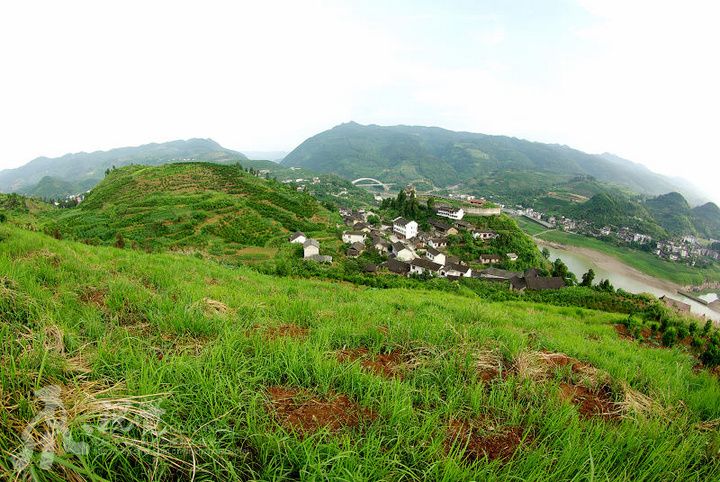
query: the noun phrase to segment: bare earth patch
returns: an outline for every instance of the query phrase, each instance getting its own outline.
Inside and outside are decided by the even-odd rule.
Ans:
[[[98,288],[90,286],[84,289],[80,294],[80,300],[85,303],[94,305],[100,307],[105,307],[105,297],[107,293],[107,290]]]
[[[522,445],[532,442],[530,436],[524,436],[524,429],[519,426],[503,426],[485,423],[473,424],[466,421],[452,420],[448,428],[446,442],[446,450],[450,451],[453,447],[461,447],[463,458],[469,462],[473,462],[484,459],[508,461]]]
[[[277,339],[282,337],[286,337],[299,339],[308,337],[309,329],[293,324],[282,324],[282,325],[265,328],[264,337],[269,340]]]
[[[621,339],[631,340],[635,339],[634,338],[626,326],[618,323],[618,324],[613,325],[616,332]]]
[[[389,378],[402,378],[402,371],[405,367],[405,354],[400,350],[396,349],[387,353],[375,354],[371,354],[367,348],[361,347],[362,348],[346,349],[340,350],[337,354],[338,361],[343,362],[353,362],[359,360],[362,367],[367,370],[375,374]]]
[[[597,390],[592,390],[580,385],[563,382],[560,385],[560,394],[562,398],[576,405],[579,412],[582,417],[588,419],[594,417],[600,417],[606,420],[619,419],[621,414],[621,408],[612,400],[612,392],[609,387],[605,385]]]
[[[364,422],[374,420],[376,415],[349,399],[345,394],[332,394],[328,397],[317,397],[306,391],[287,387],[275,386],[267,388],[267,392],[269,399],[268,410],[272,412],[278,423],[287,429],[297,431],[302,435],[312,433],[324,428],[331,432],[336,432],[344,428],[356,428]]]

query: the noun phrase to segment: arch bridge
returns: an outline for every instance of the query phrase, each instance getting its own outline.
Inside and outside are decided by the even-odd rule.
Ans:
[[[369,178],[365,177],[366,178],[359,178],[351,181],[352,184],[359,187],[382,187],[386,192],[395,184],[389,183],[384,183],[378,180],[373,178]]]

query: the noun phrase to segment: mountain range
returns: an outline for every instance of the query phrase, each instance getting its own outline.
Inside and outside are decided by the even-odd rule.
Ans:
[[[58,158],[39,157],[18,168],[0,171],[0,192],[16,192],[39,197],[59,197],[86,191],[98,183],[103,177],[107,169],[133,164],[158,165],[172,162],[201,160],[222,163],[227,163],[248,159],[244,154],[225,148],[212,139],[197,139],[179,140],[162,143],[154,143],[131,147],[126,147],[88,153],[84,152],[68,154]]]
[[[653,172],[643,166],[610,154],[590,154],[562,145],[537,143],[511,137],[452,131],[435,127],[362,125],[351,122],[340,125],[309,138],[286,156],[282,162],[286,166],[296,166],[319,172],[331,172],[350,179],[369,177],[385,182],[401,184],[412,183],[428,189],[459,186],[512,197],[526,193],[529,186],[547,189],[578,175],[587,176],[642,194],[657,195],[673,191],[681,192],[695,204],[705,200],[687,181],[669,178]],[[514,183],[518,192],[512,192],[513,186],[499,187],[509,177],[526,178]]]

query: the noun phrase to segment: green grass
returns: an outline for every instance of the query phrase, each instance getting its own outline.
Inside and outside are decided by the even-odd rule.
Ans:
[[[345,284],[264,276],[244,267],[233,269],[189,256],[89,246],[1,225],[0,230],[0,361],[0,478],[14,478],[11,456],[22,444],[21,431],[42,408],[32,390],[51,384],[60,385],[73,437],[89,444],[86,455],[64,452],[47,471],[35,460],[19,477],[55,481],[80,476],[88,480],[173,480],[195,476],[200,480],[262,479],[423,480],[666,480],[717,480],[720,476],[717,452],[720,441],[713,424],[697,425],[720,417],[720,385],[709,373],[693,371],[694,360],[681,349],[653,349],[618,338],[611,325],[624,317],[607,313],[526,303],[492,303],[448,293],[401,289],[379,290]],[[634,413],[615,422],[580,418],[576,408],[558,397],[559,380],[570,375],[561,371],[542,383],[514,376],[487,384],[478,379],[476,354],[491,348],[510,360],[530,350],[562,351],[606,372],[617,397],[624,383],[652,398],[663,409]],[[268,413],[266,388],[275,385],[303,388],[319,396],[340,392],[377,415],[375,419],[333,434],[321,431],[304,438],[282,426]],[[491,420],[495,429],[510,425],[523,427],[527,442],[507,461],[464,461],[462,443],[447,452],[447,424],[453,420]],[[358,365],[338,362],[334,351],[346,347],[365,347],[375,353],[396,347],[414,355],[416,366],[401,379],[387,379],[367,372]],[[307,338],[266,339],[266,328],[290,323],[309,329]],[[101,415],[110,411],[142,424],[104,425]],[[224,304],[229,310],[212,311],[205,297]],[[113,399],[113,405],[92,404],[95,399]],[[116,407],[133,407],[129,415]]]
[[[297,192],[272,180],[260,179],[233,166],[207,163],[178,163],[159,166],[128,166],[111,172],[77,208],[51,211],[43,217],[45,228],[50,232],[58,230],[62,236],[94,244],[111,245],[115,243],[117,234],[121,234],[127,243],[149,250],[193,250],[212,255],[231,253],[248,246],[264,247],[285,238],[289,232],[301,230],[310,234],[325,233],[331,220],[335,221],[338,215],[330,212],[309,195]]]
[[[700,284],[707,280],[715,281],[720,280],[720,268],[716,265],[706,268],[691,267],[683,264],[666,261],[659,258],[651,253],[620,247],[585,236],[554,230],[537,235],[537,237],[546,241],[593,249],[617,258],[626,264],[646,274],[671,281],[682,285],[693,284]]]

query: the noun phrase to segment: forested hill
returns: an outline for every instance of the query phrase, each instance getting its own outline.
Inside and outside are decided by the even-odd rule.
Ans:
[[[216,162],[233,162],[247,159],[243,154],[223,147],[211,139],[191,139],[120,148],[104,151],[74,153],[55,158],[39,157],[18,168],[0,171],[0,192],[16,192],[43,197],[58,197],[69,194],[74,194],[89,189],[102,179],[106,170],[114,166],[119,167],[131,164],[158,165],[172,162],[198,160]]]
[[[693,208],[680,193],[672,192],[644,200],[638,197],[633,198],[620,192],[608,192],[598,193],[587,201],[572,208],[568,213],[572,216],[589,221],[596,225],[628,226],[656,237],[673,236],[694,234],[713,239],[720,239],[720,208],[712,202]]]
[[[427,183],[437,187],[443,187],[471,181],[494,180],[500,181],[510,173],[521,173],[528,177],[539,176],[560,182],[579,175],[592,176],[599,180],[628,188],[638,193],[657,195],[671,191],[681,191],[695,202],[701,197],[671,179],[652,172],[641,166],[611,155],[591,155],[566,146],[533,142],[510,137],[451,131],[435,127],[362,125],[351,122],[334,127],[308,139],[285,157],[282,164],[301,167],[320,172],[332,172],[348,178],[373,177],[385,182],[410,183]]]

